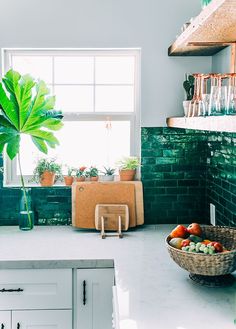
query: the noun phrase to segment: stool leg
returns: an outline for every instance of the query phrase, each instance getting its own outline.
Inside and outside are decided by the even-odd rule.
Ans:
[[[105,235],[104,222],[104,218],[102,215],[101,220],[101,235],[102,239],[105,239],[106,236]]]
[[[123,238],[122,231],[122,223],[121,216],[119,216],[118,219],[118,236],[119,238]]]

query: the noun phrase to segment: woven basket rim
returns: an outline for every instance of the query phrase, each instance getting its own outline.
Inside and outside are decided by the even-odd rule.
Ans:
[[[175,252],[178,252],[183,254],[194,255],[199,257],[200,256],[206,257],[208,256],[213,257],[211,256],[218,257],[223,257],[223,256],[236,253],[236,249],[231,250],[226,252],[216,253],[211,255],[209,254],[199,253],[191,252],[191,253],[171,246],[168,241],[168,240],[170,237],[170,235],[169,235],[165,238],[165,242],[168,248],[169,248]],[[202,225],[201,225],[201,227],[209,227],[224,228],[229,229],[236,230],[236,228],[235,227],[221,226]]]

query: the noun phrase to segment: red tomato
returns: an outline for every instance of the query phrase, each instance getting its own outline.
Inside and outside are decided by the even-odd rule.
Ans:
[[[187,229],[188,233],[194,235],[201,236],[202,234],[202,230],[199,224],[195,223],[193,223],[189,225]]]
[[[190,244],[191,240],[187,239],[186,239],[184,240],[183,240],[181,244],[181,248],[184,247],[188,246]]]
[[[222,252],[223,251],[223,247],[221,243],[217,242],[211,242],[210,245],[214,247],[217,252]]]
[[[173,238],[184,238],[188,236],[188,232],[186,227],[182,225],[178,225],[170,234],[170,237]]]

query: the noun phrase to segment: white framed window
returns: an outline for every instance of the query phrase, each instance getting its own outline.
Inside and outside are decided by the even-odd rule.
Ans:
[[[47,156],[56,158],[59,163],[75,167],[96,165],[100,170],[104,166],[114,167],[117,160],[123,156],[135,155],[140,157],[140,67],[141,53],[140,49],[3,49],[3,74],[11,68],[23,74],[30,74],[34,77],[44,80],[50,89],[52,95],[56,95],[56,109],[62,110],[64,117],[64,127],[54,134],[59,138],[60,145],[54,150],[50,150]],[[37,159],[46,156],[36,150],[29,136],[23,136],[21,144],[21,157],[23,173],[27,181],[31,178]],[[19,185],[20,179],[16,161],[11,161],[5,156],[5,185]]]

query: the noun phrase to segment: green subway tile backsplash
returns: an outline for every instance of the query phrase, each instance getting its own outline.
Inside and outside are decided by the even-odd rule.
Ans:
[[[168,128],[142,128],[142,178],[144,186],[145,214],[146,223],[189,223],[196,220],[203,222],[208,222],[209,216],[209,202],[215,203],[216,209],[216,216],[217,224],[236,226],[236,146],[236,134],[220,133]]]
[[[144,187],[144,200],[148,207],[145,207],[145,219],[146,223],[189,223],[195,220],[200,220],[204,222],[206,217],[205,205],[206,197],[205,175],[206,171],[205,159],[207,154],[206,147],[206,133],[200,134],[189,130],[162,128],[142,128],[142,149],[141,153],[142,161],[142,179]],[[150,195],[152,198],[150,202]]]
[[[207,224],[209,217],[209,202],[215,204],[217,224],[236,226],[236,134],[207,132],[172,128],[142,128],[142,146],[141,150],[142,164],[141,172],[144,189],[145,224],[170,223],[190,223],[195,220]],[[44,188],[38,187],[32,189],[33,202],[36,216],[36,224],[43,225],[71,225],[71,190],[67,187]],[[16,225],[20,192],[19,188],[3,188],[2,179],[0,174],[0,225]],[[2,159],[0,155],[0,167],[2,164]]]

